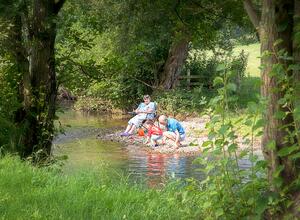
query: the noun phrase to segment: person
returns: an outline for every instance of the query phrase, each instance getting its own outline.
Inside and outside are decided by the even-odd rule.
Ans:
[[[136,115],[128,121],[128,125],[123,133],[121,133],[121,136],[128,136],[132,135],[135,129],[136,128],[140,126],[145,119],[153,119],[155,116],[155,103],[150,101],[152,100],[151,99],[149,95],[144,95],[143,99],[144,101],[145,102],[141,103],[135,111]]]
[[[167,138],[172,140],[173,141],[176,148],[177,148],[182,144],[179,142],[184,141],[185,137],[185,131],[181,124],[175,119],[173,118],[168,118],[164,115],[161,115],[159,118],[159,123],[164,126],[165,126],[167,131],[163,132],[163,144],[164,144]]]
[[[163,135],[163,132],[161,128],[155,125],[154,124],[153,120],[147,120],[144,124],[144,126],[147,130],[148,131],[147,136],[145,143],[145,144],[149,144],[150,141],[151,143],[151,145],[155,147],[159,146],[158,145],[158,140],[162,139]]]

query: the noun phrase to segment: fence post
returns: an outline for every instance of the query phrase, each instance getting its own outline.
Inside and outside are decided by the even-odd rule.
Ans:
[[[187,88],[190,89],[191,77],[190,78],[191,74],[190,69],[188,69],[187,72]]]

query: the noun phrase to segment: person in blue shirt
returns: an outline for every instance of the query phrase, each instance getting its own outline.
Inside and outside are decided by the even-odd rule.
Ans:
[[[122,135],[120,136],[128,136],[132,135],[135,129],[140,126],[145,119],[153,119],[155,116],[155,103],[150,101],[152,100],[151,99],[149,95],[144,95],[143,99],[144,101],[145,102],[141,103],[135,111],[136,115],[128,121],[128,124],[124,132],[120,134]]]
[[[185,138],[185,131],[181,124],[175,119],[173,118],[168,118],[164,115],[161,115],[159,118],[159,123],[166,127],[167,131],[166,130],[163,134],[164,137],[163,142],[164,142],[166,138],[171,139],[173,142],[174,140],[175,147],[178,148],[181,144],[180,142],[184,140]]]

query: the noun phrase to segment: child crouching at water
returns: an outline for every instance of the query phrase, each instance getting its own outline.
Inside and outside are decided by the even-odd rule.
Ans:
[[[151,145],[155,147],[159,146],[158,145],[158,140],[162,139],[163,135],[163,131],[157,126],[153,124],[155,123],[151,120],[147,120],[144,124],[145,127],[148,131],[147,138],[145,142],[145,144],[149,144],[150,141],[151,143]]]

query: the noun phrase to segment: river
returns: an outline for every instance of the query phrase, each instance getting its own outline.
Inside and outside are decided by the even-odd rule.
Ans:
[[[132,181],[145,183],[150,187],[162,184],[171,179],[193,177],[199,179],[202,175],[197,169],[197,165],[193,163],[196,156],[187,156],[176,154],[162,154],[147,152],[144,147],[129,148],[121,143],[110,141],[103,141],[96,138],[101,129],[112,129],[121,128],[126,126],[127,120],[121,119],[116,119],[108,115],[94,114],[83,113],[69,110],[60,114],[59,121],[65,129],[64,134],[59,134],[55,139],[53,143],[54,155],[59,156],[65,155],[68,157],[63,168],[66,173],[70,173],[78,170],[89,169],[100,167],[104,169],[109,169],[113,172],[117,173],[121,173]]]

